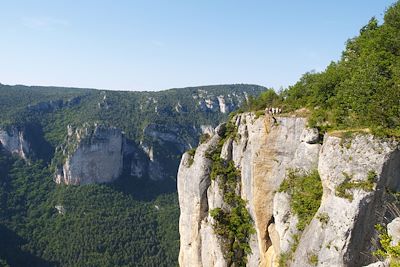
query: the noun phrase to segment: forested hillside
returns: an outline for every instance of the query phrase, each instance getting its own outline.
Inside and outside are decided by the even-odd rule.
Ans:
[[[206,124],[211,124],[215,125],[244,100],[246,95],[257,95],[266,88],[255,85],[228,85],[193,87],[153,92],[136,92],[47,87],[8,86],[0,84],[0,126],[30,123],[38,123],[43,127],[45,135],[53,146],[63,141],[67,131],[67,125],[79,126],[83,123],[93,121],[104,124],[108,124],[122,129],[127,136],[136,140],[143,137],[143,129],[151,123],[159,123],[165,125],[182,125],[191,127]],[[226,112],[220,112],[218,96],[223,96],[227,107]],[[187,134],[186,138],[191,141],[197,139]]]
[[[0,130],[6,131],[12,128],[22,129],[31,149],[27,161],[11,155],[0,146],[0,265],[25,266],[176,266],[179,247],[178,221],[179,213],[176,191],[176,173],[182,151],[196,145],[204,128],[215,126],[227,118],[229,112],[236,109],[248,96],[259,94],[265,87],[250,85],[229,85],[196,87],[153,92],[130,92],[67,88],[12,86],[0,85]],[[142,150],[140,157],[160,167],[153,170],[158,173],[159,180],[150,180],[148,172],[138,177],[126,170],[114,183],[79,186],[56,185],[54,181],[54,159],[56,148],[64,144],[69,125],[75,127],[95,123],[122,129],[127,142]],[[151,149],[151,156],[146,154],[146,149]]]
[[[400,1],[387,10],[384,17],[384,23],[380,26],[376,18],[372,18],[360,31],[359,35],[348,40],[340,61],[332,62],[323,72],[311,72],[304,74],[296,84],[276,94],[272,89],[264,93],[259,98],[252,101],[249,107],[244,109],[259,110],[269,106],[282,106],[284,111],[288,112],[305,107],[311,112],[310,124],[318,126],[326,130],[333,129],[356,129],[369,128],[375,133],[381,135],[400,136]]]
[[[162,195],[150,201],[142,201],[135,199],[134,190],[147,190],[143,188],[132,189],[132,194],[124,193],[115,185],[57,186],[48,167],[40,161],[28,165],[20,159],[7,157],[1,150],[0,159],[1,182],[0,187],[0,259],[4,260],[11,266],[166,266],[176,265],[178,246],[177,219],[179,215],[179,211],[175,194]]]

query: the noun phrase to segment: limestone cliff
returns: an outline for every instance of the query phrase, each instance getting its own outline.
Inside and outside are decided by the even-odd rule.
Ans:
[[[227,204],[217,180],[210,179],[212,161],[207,154],[222,142],[221,159],[232,160],[240,172],[240,181],[236,189],[239,196],[247,202],[247,209],[251,217],[256,232],[247,240],[252,250],[247,256],[247,266],[278,266],[280,256],[291,254],[285,261],[286,266],[361,266],[372,262],[371,253],[371,239],[375,234],[374,225],[381,222],[386,210],[386,190],[398,191],[400,187],[400,153],[398,143],[388,140],[377,139],[368,134],[359,134],[346,138],[326,134],[322,139],[317,129],[308,129],[306,119],[295,117],[273,117],[268,115],[257,118],[254,114],[246,113],[232,118],[237,130],[235,137],[223,139],[219,127],[208,141],[200,145],[193,156],[187,153],[183,155],[178,174],[178,192],[181,211],[179,227],[181,239],[181,245],[179,259],[180,266],[233,266],[226,255],[224,240],[215,230],[216,222],[209,212],[216,208],[224,209]],[[299,219],[291,207],[291,195],[278,189],[290,170],[305,173],[318,170],[323,190],[320,207],[309,224],[301,232],[297,226]],[[345,194],[338,194],[338,188],[343,188]]]
[[[28,141],[26,140],[25,133],[23,130],[16,127],[10,127],[9,129],[5,129],[5,130],[0,129],[0,143],[6,151],[19,156],[20,157],[24,159],[27,159],[30,152],[30,146]]]
[[[80,184],[99,183],[110,182],[117,178],[121,174],[123,165],[123,136],[120,130],[115,128],[95,125],[95,127],[85,127],[77,129],[69,128],[66,145],[59,149],[63,159],[63,165],[58,167],[55,179],[56,183],[61,183],[77,185]]]

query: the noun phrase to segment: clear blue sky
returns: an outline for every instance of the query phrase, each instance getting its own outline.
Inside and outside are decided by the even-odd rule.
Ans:
[[[395,0],[301,0],[281,1],[191,0],[179,1],[171,0],[115,1],[88,0],[80,1],[52,0],[42,1],[38,0],[24,1],[0,1],[0,82],[6,84],[51,85],[129,90],[152,90],[199,85],[231,83],[253,83],[276,88],[293,84],[304,72],[312,70],[323,70],[330,61],[338,59],[347,39],[356,35],[361,27],[374,15],[381,20],[385,9]]]

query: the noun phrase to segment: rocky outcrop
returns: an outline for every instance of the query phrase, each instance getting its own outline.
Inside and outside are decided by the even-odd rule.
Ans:
[[[264,266],[276,256],[271,245],[273,233],[268,231],[269,226],[274,222],[273,215],[273,203],[275,193],[286,174],[287,169],[292,168],[299,168],[307,171],[317,167],[318,158],[319,144],[310,144],[301,139],[310,131],[306,127],[306,120],[301,118],[276,117],[275,120],[270,116],[259,118],[256,121],[252,114],[246,114],[235,119],[238,126],[238,134],[242,137],[233,147],[233,158],[237,166],[241,169],[242,177],[242,197],[248,201],[248,208],[253,218],[257,234],[257,242],[253,244],[250,260],[256,264],[258,263]],[[273,224],[271,230],[275,228]]]
[[[337,134],[326,134],[322,139],[318,130],[306,128],[306,119],[302,118],[265,115],[259,118],[248,112],[235,117],[233,121],[237,127],[236,138],[225,138],[221,153],[221,158],[232,160],[241,173],[239,193],[243,199],[247,201],[247,208],[252,218],[256,233],[248,240],[252,253],[248,255],[248,266],[277,266],[281,255],[291,253],[291,257],[286,260],[287,266],[362,266],[372,262],[371,252],[371,238],[375,237],[374,225],[380,222],[387,209],[386,191],[400,191],[400,154],[398,142],[376,138],[369,134],[355,134],[351,137],[344,138]],[[226,206],[217,182],[210,179],[211,160],[206,157],[206,152],[214,148],[221,139],[217,130],[210,140],[198,147],[193,158],[187,153],[183,156],[178,174],[178,192],[181,211],[180,224],[181,245],[179,260],[180,266],[229,266],[230,264],[224,256],[223,242],[213,229],[214,220],[209,213],[213,208]],[[317,170],[321,179],[323,191],[320,207],[304,231],[299,231],[297,226],[299,219],[291,207],[291,196],[286,192],[277,192],[289,169],[305,174]]]
[[[323,189],[323,196],[321,204],[316,216],[305,230],[302,236],[294,257],[294,266],[311,266],[308,260],[310,254],[315,255],[319,266],[358,266],[369,261],[368,253],[360,253],[370,251],[372,239],[374,232],[374,225],[380,221],[376,214],[376,210],[384,210],[383,195],[386,190],[398,191],[400,189],[395,181],[399,181],[400,153],[396,143],[377,139],[370,135],[360,135],[347,139],[327,135],[324,139],[324,143],[321,149],[318,170],[321,178]],[[349,195],[346,199],[338,194],[338,187],[344,183],[353,183],[368,182],[368,176],[373,176],[373,189],[365,189],[354,187],[346,191]],[[323,213],[328,220],[322,224],[317,215]]]
[[[122,174],[126,177],[130,176],[134,179],[149,179],[155,181],[159,181],[171,177],[171,169],[176,168],[178,164],[175,157],[171,157],[167,152],[179,154],[191,146],[177,134],[183,129],[176,126],[167,127],[159,124],[151,123],[143,131],[144,137],[142,141],[138,144],[123,135],[121,130],[113,127],[97,126],[93,126],[87,125],[77,129],[68,126],[66,142],[56,150],[56,159],[57,171],[54,178],[57,183],[74,184],[100,183],[113,181]]]
[[[399,243],[400,239],[400,217],[397,217],[391,222],[387,225],[387,229],[388,235],[392,237],[391,244],[392,246],[396,246]]]
[[[179,258],[180,266],[202,266],[202,240],[200,231],[203,220],[208,217],[208,204],[207,191],[211,183],[209,176],[211,165],[211,161],[206,156],[207,151],[216,145],[220,138],[217,134],[207,142],[200,145],[197,149],[193,160],[191,155],[185,153],[182,158],[178,173],[178,181],[177,185],[179,194],[179,200],[181,213],[179,221],[179,227],[181,247]],[[208,246],[218,246],[218,242],[213,242]],[[212,233],[208,233],[213,236],[211,229],[207,229]],[[203,229],[203,236],[205,234]],[[192,160],[194,161],[191,165]]]
[[[320,144],[309,144],[301,140],[305,130],[306,120],[301,118],[277,118],[277,123],[270,117],[256,119],[254,115],[249,113],[236,117],[235,122],[238,129],[238,140],[228,139],[222,147],[221,158],[232,159],[237,167],[241,170],[240,194],[242,198],[248,201],[248,209],[254,221],[256,233],[251,239],[250,244],[253,252],[248,256],[249,266],[266,265],[267,256],[272,253],[267,251],[271,246],[272,235],[268,234],[268,227],[273,223],[273,202],[274,194],[285,175],[285,171],[288,167],[309,169],[316,166]],[[217,243],[211,244],[201,238],[205,232],[215,240],[219,240],[212,230],[212,219],[208,213],[212,208],[224,206],[223,199],[215,182],[209,179],[210,160],[205,157],[205,151],[210,150],[221,138],[216,134],[206,143],[199,146],[193,160],[193,164],[189,166],[187,162],[190,155],[184,154],[178,174],[178,189],[181,210],[180,229],[181,239],[180,266],[215,266],[201,259],[213,259],[212,262],[218,262],[219,266],[227,266],[228,262],[223,257],[215,258],[222,253],[208,254],[212,251],[220,251],[221,244]],[[196,198],[192,198],[194,186],[197,191]],[[195,214],[201,214],[201,216],[192,216]],[[299,158],[305,158],[301,162]]]
[[[212,94],[210,94],[203,90],[199,90],[199,94],[192,97],[195,99],[198,99],[198,105],[201,111],[219,112],[224,113],[228,113],[232,111],[237,108],[240,103],[246,100],[246,93],[243,93],[243,95],[234,94],[220,95],[216,96]]]
[[[30,152],[30,147],[29,143],[26,139],[24,130],[18,128],[14,126],[4,130],[0,129],[0,143],[6,151],[10,152],[12,154],[17,155],[22,158],[26,160],[27,159]]]
[[[85,127],[74,130],[70,127],[68,138],[66,144],[59,152],[63,158],[63,164],[58,168],[55,179],[56,183],[61,183],[77,185],[96,183],[103,183],[113,181],[121,174],[123,165],[123,136],[119,129],[95,125],[94,127]]]
[[[27,107],[29,111],[40,112],[52,112],[66,107],[70,107],[78,105],[81,101],[84,96],[77,96],[79,97],[75,97],[68,100],[58,99],[60,100],[53,100],[42,102],[32,105],[28,105],[28,107]]]

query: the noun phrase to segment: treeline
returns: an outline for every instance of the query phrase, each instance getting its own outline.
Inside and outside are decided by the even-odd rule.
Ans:
[[[400,2],[397,2],[386,11],[383,24],[380,26],[376,18],[372,18],[360,31],[358,36],[348,40],[339,62],[332,62],[323,72],[311,72],[304,74],[296,84],[276,93],[272,88],[263,93],[257,98],[253,98],[248,104],[244,106],[242,110],[259,110],[269,106],[281,106],[286,113],[302,108],[308,108],[311,113],[309,123],[313,126],[318,126],[325,129],[369,128],[376,134],[400,136]]]

